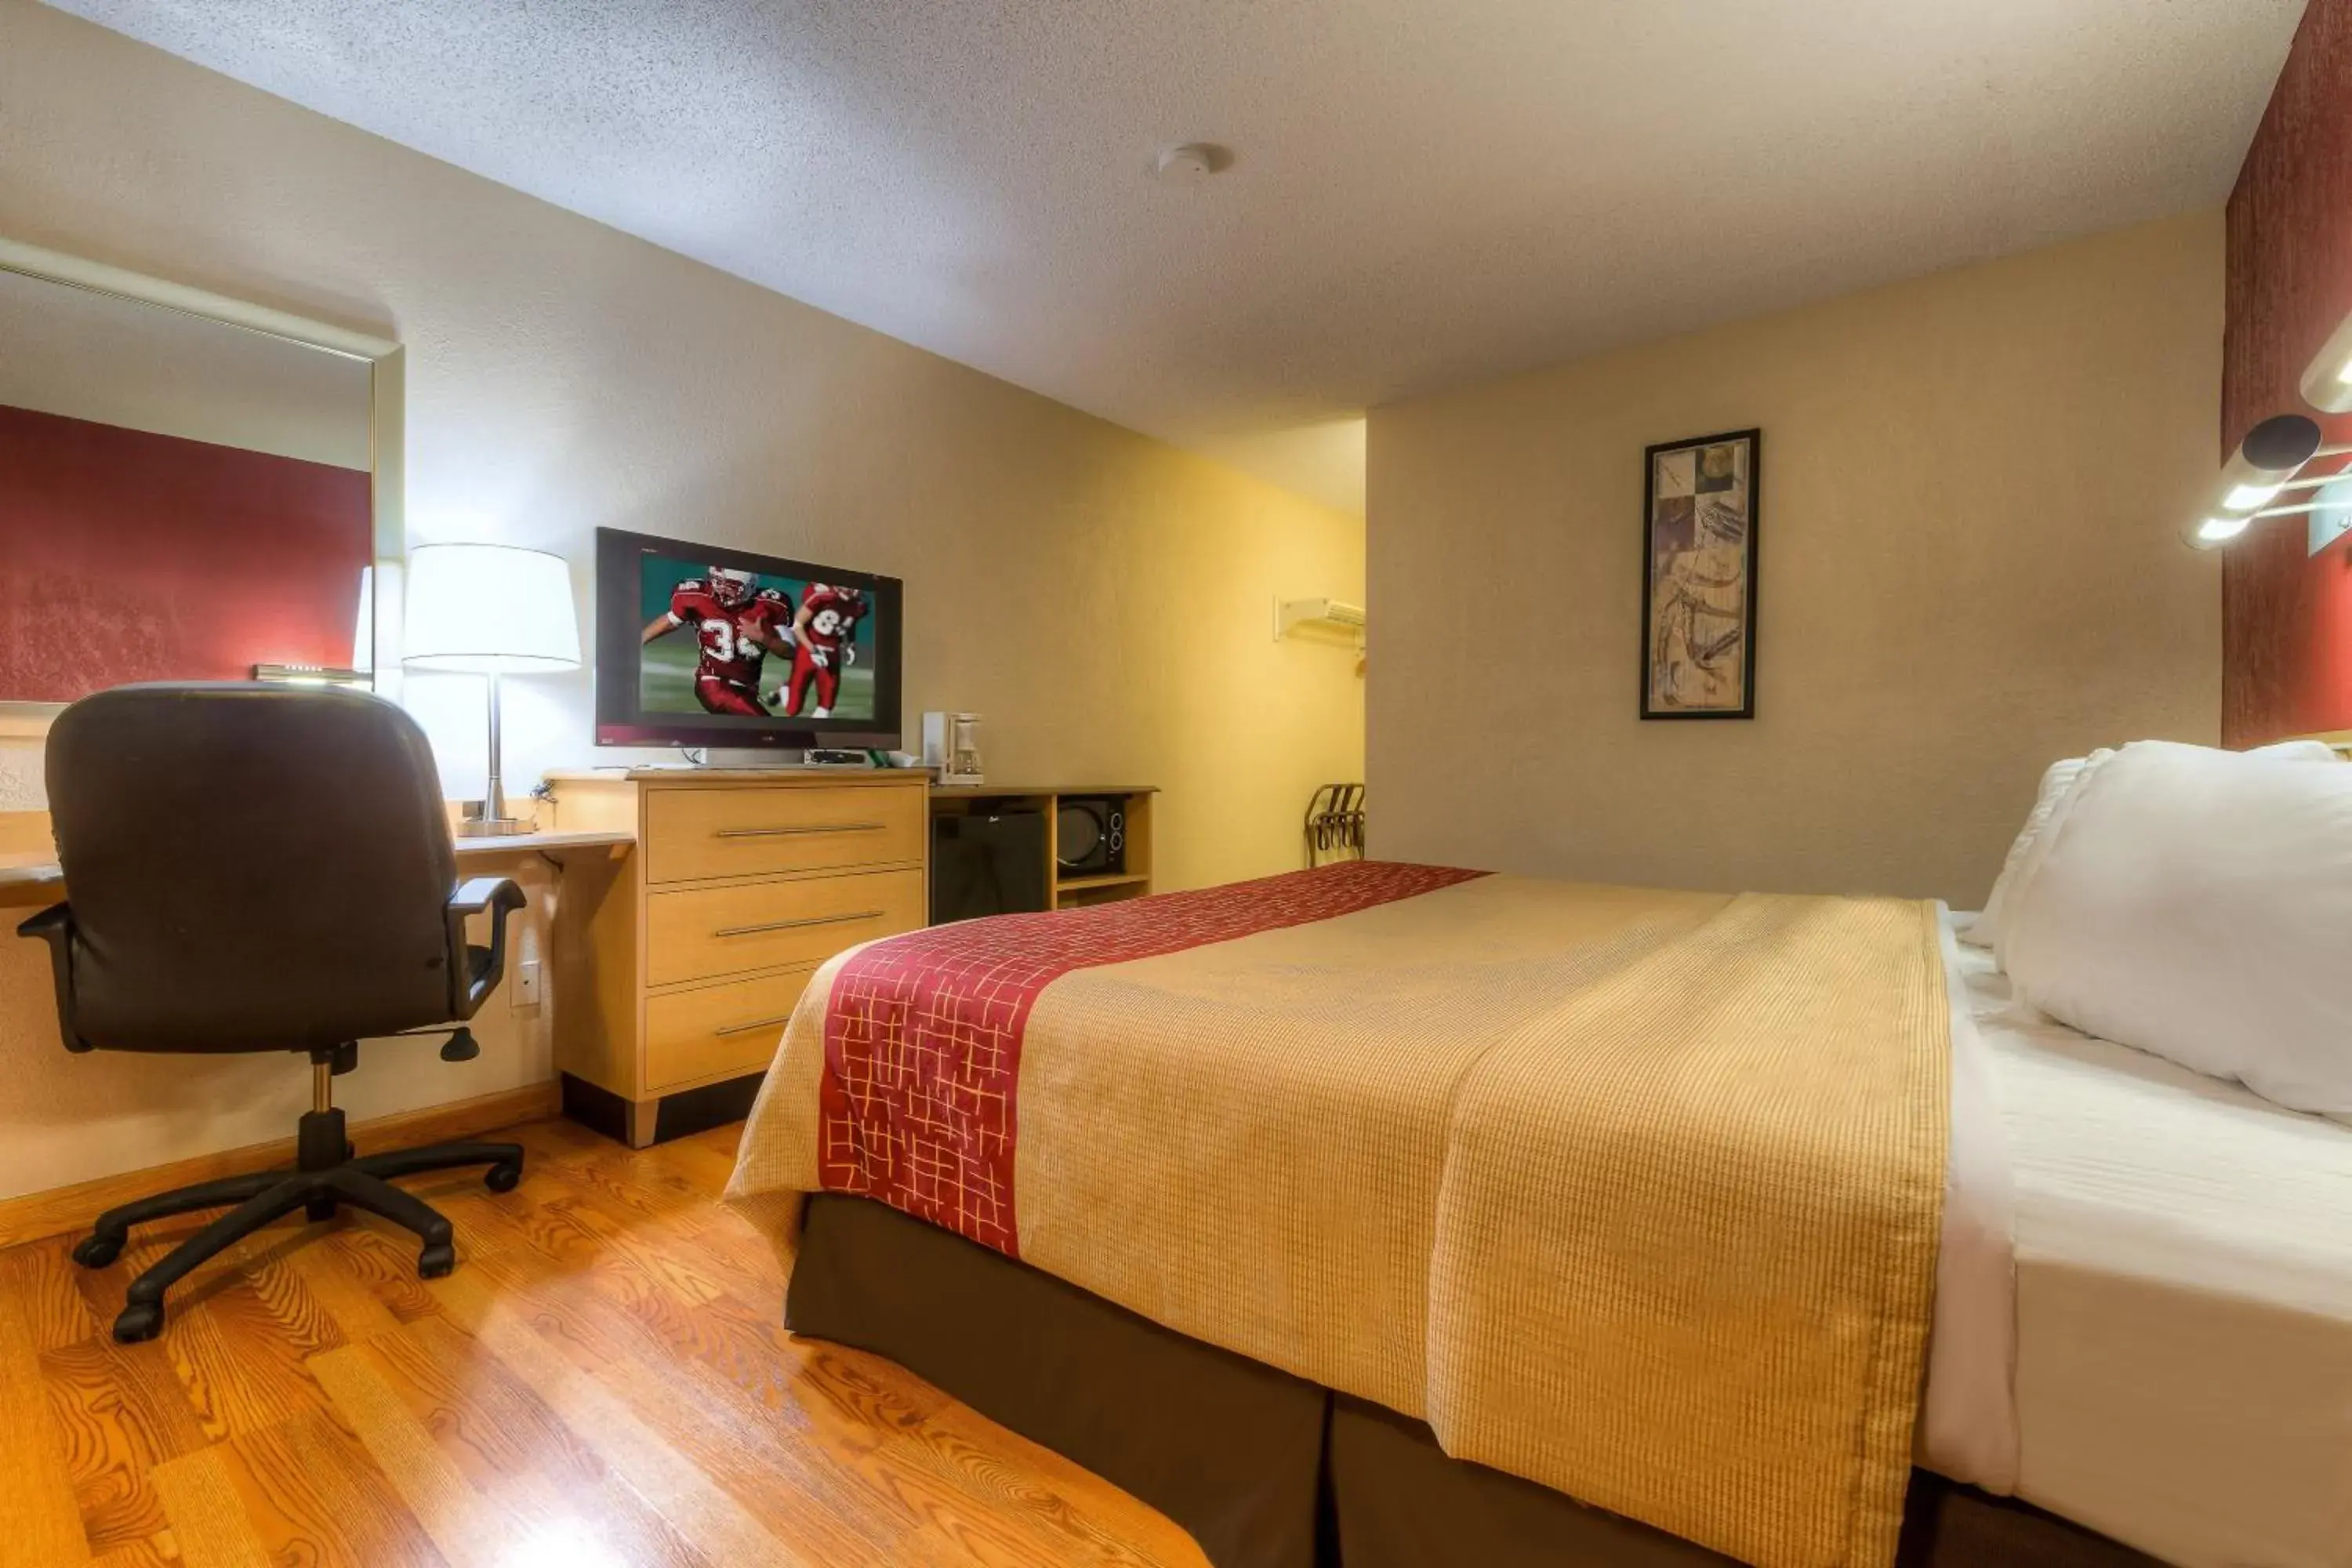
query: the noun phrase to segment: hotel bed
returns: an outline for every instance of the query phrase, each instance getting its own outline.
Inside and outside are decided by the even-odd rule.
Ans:
[[[1362,864],[1101,911],[971,923],[853,950],[812,982],[748,1129],[731,1196],[793,1255],[792,1327],[885,1353],[1168,1510],[1223,1568],[1539,1563],[2352,1563],[2352,1131],[2059,1026],[2013,1003],[1989,954],[1958,945],[1939,909],[1894,901],[1658,894]],[[1789,1120],[1788,1100],[1843,1096],[1836,1110]],[[1576,1087],[1594,1077],[1633,1082],[1613,1100]]]

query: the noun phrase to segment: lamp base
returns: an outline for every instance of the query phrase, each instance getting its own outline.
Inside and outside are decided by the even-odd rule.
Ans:
[[[456,827],[457,836],[466,837],[484,837],[519,835],[530,831],[530,825],[523,820],[510,817],[482,817],[467,816],[460,819]]]

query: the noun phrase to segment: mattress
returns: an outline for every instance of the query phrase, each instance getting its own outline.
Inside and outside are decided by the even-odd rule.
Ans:
[[[2016,1495],[2186,1568],[2344,1568],[2352,1563],[2352,1127],[2284,1110],[2240,1088],[2068,1028],[2013,1001],[1989,952],[1948,947],[2007,1144],[2014,1246]],[[1939,1311],[1937,1332],[1972,1345],[1999,1341],[2000,1327]],[[1979,1367],[1930,1395],[1930,1405],[1982,1393]]]

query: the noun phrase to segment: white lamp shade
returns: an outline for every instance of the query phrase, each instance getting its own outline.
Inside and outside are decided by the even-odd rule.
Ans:
[[[496,673],[523,673],[573,668],[580,664],[580,640],[568,567],[562,558],[541,552],[500,544],[452,543],[419,546],[407,558],[404,663],[413,667]]]
[[[373,564],[362,567],[353,638],[353,652],[350,668],[362,672],[373,672],[374,666],[375,640],[373,578]]]

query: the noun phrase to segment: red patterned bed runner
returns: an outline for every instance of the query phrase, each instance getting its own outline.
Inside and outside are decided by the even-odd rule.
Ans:
[[[833,982],[825,1022],[820,1175],[824,1189],[870,1196],[1007,1255],[1019,1256],[1013,1180],[1017,1085],[1024,1030],[1034,1001],[1054,980],[1075,970],[1132,961],[1346,915],[1463,882],[1482,872],[1360,860],[1223,887],[1052,913],[1003,916],[931,928],[875,943],[851,956]]]

